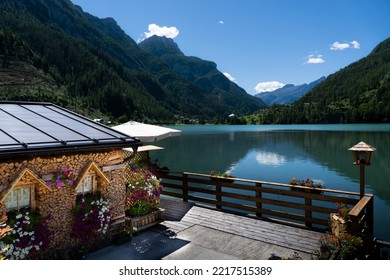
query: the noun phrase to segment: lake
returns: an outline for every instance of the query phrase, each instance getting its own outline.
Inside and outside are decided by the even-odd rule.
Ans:
[[[346,125],[256,125],[234,126],[177,126],[173,128],[182,130],[182,136],[169,138],[155,143],[165,149],[151,153],[152,160],[157,159],[161,168],[165,166],[174,171],[185,171],[209,174],[213,170],[221,173],[228,172],[236,177],[249,179],[287,183],[294,177],[301,179],[311,178],[322,182],[326,188],[359,192],[359,167],[353,165],[353,155],[348,149],[362,140],[378,149],[373,153],[371,166],[365,168],[366,193],[374,193],[374,214],[375,220],[374,235],[379,238],[390,241],[390,220],[388,215],[390,208],[390,124],[348,124]]]

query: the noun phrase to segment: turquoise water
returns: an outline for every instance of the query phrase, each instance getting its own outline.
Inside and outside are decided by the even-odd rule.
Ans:
[[[176,126],[175,128],[183,131],[182,136],[169,138],[155,143],[166,149],[151,153],[152,160],[157,159],[161,167],[166,166],[174,171],[186,171],[204,173],[208,174],[212,170],[232,173],[235,177],[286,183],[293,177],[304,179],[309,178],[321,181],[328,188],[359,192],[359,168],[353,165],[352,153],[348,149],[362,140],[378,149],[373,154],[372,165],[366,168],[366,193],[374,193],[375,236],[382,239],[390,240],[390,220],[388,216],[390,209],[390,124],[354,124],[352,125],[267,125],[229,126]]]

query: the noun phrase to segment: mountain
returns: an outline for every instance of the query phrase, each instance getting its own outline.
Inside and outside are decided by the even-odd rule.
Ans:
[[[117,121],[125,121],[129,119],[152,122],[173,122],[177,117],[186,118],[195,118],[208,121],[216,117],[226,116],[231,113],[239,114],[247,114],[266,106],[260,101],[255,101],[246,93],[241,94],[243,100],[239,102],[231,96],[238,91],[242,92],[238,86],[223,82],[227,89],[223,92],[212,83],[207,90],[197,82],[183,78],[163,59],[139,47],[137,43],[124,32],[112,18],[100,19],[83,11],[80,7],[74,5],[68,0],[0,0],[0,99],[12,100],[49,101],[91,117]],[[174,45],[173,53],[180,54],[179,48]],[[162,51],[167,54],[167,45]]]
[[[296,85],[288,84],[283,87],[273,91],[268,92],[264,92],[254,95],[268,105],[279,104],[288,105],[293,103],[299,99],[307,93],[313,88],[321,82],[325,80],[325,77],[321,77],[321,78],[308,84]]]
[[[172,55],[184,56],[184,55],[178,46],[174,41],[173,39],[168,38],[164,36],[160,36],[154,35],[139,43],[139,47],[155,56],[159,57],[160,58],[165,56]]]
[[[260,111],[249,117],[252,121],[260,123],[377,123],[390,122],[390,37],[376,46],[369,55],[353,63],[329,76],[299,100],[289,106],[274,105],[270,108]]]
[[[184,55],[175,42],[171,39],[154,35],[139,43],[139,47],[156,57],[160,59],[170,67],[179,77],[196,85],[208,93],[214,100],[225,104],[232,107],[232,114],[233,107],[237,106],[243,111],[255,111],[257,107],[266,107],[263,102],[248,94],[236,84],[228,79],[224,74],[217,69],[217,66],[214,62],[203,60],[197,57]]]

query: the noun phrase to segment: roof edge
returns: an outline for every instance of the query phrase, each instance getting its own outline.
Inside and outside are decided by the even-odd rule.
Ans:
[[[18,101],[4,100],[0,100],[0,104],[9,104],[26,105],[49,105],[58,106],[53,103],[49,102],[43,102],[25,101]]]

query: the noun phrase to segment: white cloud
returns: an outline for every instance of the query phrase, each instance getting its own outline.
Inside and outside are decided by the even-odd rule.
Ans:
[[[304,63],[307,64],[320,64],[325,62],[325,60],[323,59],[321,54],[310,54],[307,58],[306,62]]]
[[[176,27],[172,26],[172,27],[162,26],[158,26],[158,25],[153,23],[148,25],[148,30],[150,31],[144,32],[144,33],[139,40],[140,41],[141,41],[154,35],[160,36],[160,37],[164,36],[168,38],[174,39],[175,38],[179,35],[179,31]]]
[[[355,40],[349,43],[343,43],[335,42],[330,46],[330,50],[344,50],[349,48],[360,49],[360,43],[357,41]]]
[[[326,62],[324,61],[326,60],[322,58],[322,54],[320,54],[316,51],[317,52],[313,52],[307,56],[305,63],[306,64],[318,64]]]
[[[226,72],[223,73],[230,81],[235,82],[236,80],[232,75]]]
[[[340,43],[336,41],[337,42],[335,42],[330,46],[330,50],[343,50],[351,47],[350,46],[348,43]]]
[[[222,25],[224,24],[224,21],[222,20],[221,19],[218,23]]]
[[[355,40],[356,41],[352,41],[351,43],[354,49],[360,49],[360,43]]]
[[[270,81],[268,82],[261,82],[256,85],[254,89],[255,89],[256,93],[266,92],[273,91],[284,86],[284,84],[276,81]]]

